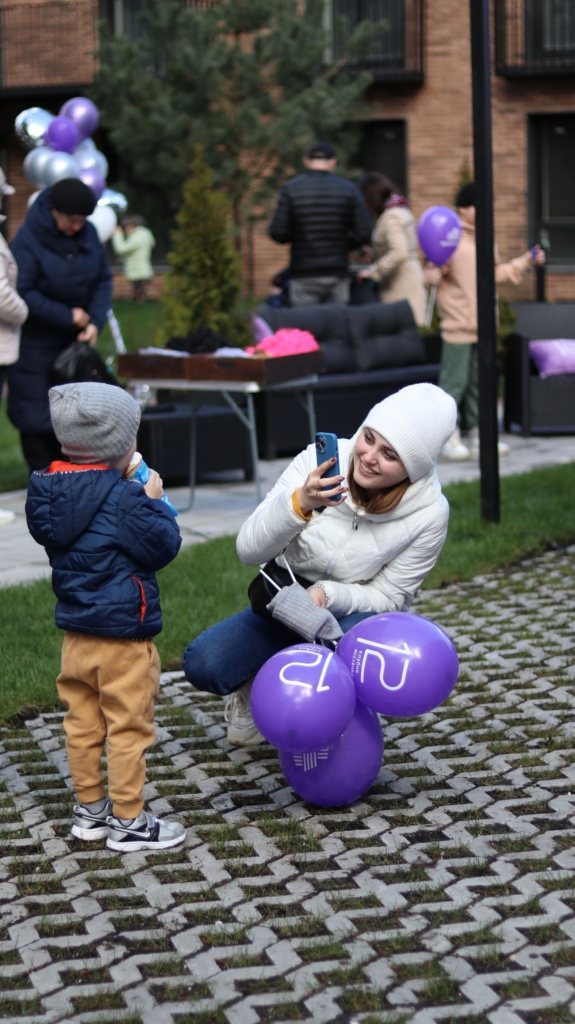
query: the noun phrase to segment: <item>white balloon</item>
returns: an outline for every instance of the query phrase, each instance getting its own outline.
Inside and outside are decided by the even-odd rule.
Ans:
[[[106,188],[98,201],[98,206],[110,206],[118,213],[123,214],[128,210],[128,201],[125,195],[113,189]]]
[[[103,206],[97,205],[93,212],[87,219],[95,226],[99,239],[102,244],[106,243],[111,237],[117,225],[117,218],[113,209],[109,206]]]
[[[45,183],[44,176],[46,164],[49,158],[53,155],[54,151],[48,147],[44,146],[40,146],[30,151],[25,158],[23,166],[24,172],[30,181],[37,186],[44,186]]]
[[[27,201],[27,208],[29,209],[40,195],[42,190],[38,190],[40,191],[36,191],[30,195]]]
[[[70,154],[62,151],[56,151],[47,159],[44,168],[44,179],[43,184],[49,186],[60,180],[68,178],[78,178],[80,174],[80,169],[78,164],[74,157]]]

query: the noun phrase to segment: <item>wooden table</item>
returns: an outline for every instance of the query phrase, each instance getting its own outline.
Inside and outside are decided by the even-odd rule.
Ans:
[[[217,393],[222,396],[249,433],[252,463],[258,504],[262,501],[261,481],[259,472],[257,428],[253,395],[263,391],[278,391],[293,392],[307,414],[310,434],[310,442],[314,442],[316,430],[316,420],[313,388],[319,377],[314,373],[294,379],[270,383],[252,381],[222,380],[196,380],[159,378],[129,377],[127,382],[129,387],[146,386],[153,392],[159,389],[174,390],[190,393],[193,397],[192,406],[190,445],[189,496],[187,504],[177,511],[189,511],[194,505],[196,481],[196,411],[205,403],[206,395]],[[246,410],[240,407],[235,396],[244,395],[246,399]]]

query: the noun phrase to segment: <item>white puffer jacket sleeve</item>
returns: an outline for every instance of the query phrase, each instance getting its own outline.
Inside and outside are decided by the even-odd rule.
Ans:
[[[419,523],[417,533],[403,551],[387,563],[375,577],[364,583],[340,583],[333,581],[319,581],[326,591],[327,607],[337,619],[356,612],[367,612],[373,614],[400,610],[411,602],[416,592],[437,561],[447,534],[449,508],[446,500],[442,502],[443,514],[434,506],[427,523]]]
[[[14,261],[10,258],[10,254],[5,252],[0,247],[0,324],[6,324],[12,326],[21,326],[28,317],[28,308],[25,302],[20,296],[9,278],[16,275],[11,273]]]
[[[292,509],[292,493],[304,483],[308,475],[316,465],[315,445],[311,445],[292,461],[262,502],[243,525],[237,538],[237,551],[240,559],[244,564],[253,565],[262,564],[279,555],[305,526],[306,522]]]

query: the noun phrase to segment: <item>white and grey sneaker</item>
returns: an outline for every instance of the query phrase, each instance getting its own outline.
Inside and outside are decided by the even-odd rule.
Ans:
[[[97,813],[93,813],[86,807],[80,804],[76,804],[73,809],[74,821],[71,830],[72,835],[77,838],[87,841],[96,841],[106,838],[108,834],[108,827],[107,820],[112,811],[112,801],[107,797],[103,808]]]
[[[470,458],[470,450],[461,440],[459,428],[457,428],[443,447],[441,454],[441,458],[450,461],[463,461]]]
[[[110,813],[107,824],[107,848],[113,850],[121,852],[136,852],[142,850],[165,849],[179,844],[184,841],[186,834],[184,827],[176,822],[170,822],[159,819],[147,811],[142,811],[140,815],[127,824]]]
[[[469,446],[470,454],[473,459],[479,458],[480,451],[479,440],[479,433],[478,426],[470,430],[466,440]],[[498,456],[505,456],[509,454],[510,450],[509,445],[502,441],[498,441]]]
[[[254,745],[265,742],[264,738],[257,728],[252,717],[250,703],[250,694],[253,680],[251,680],[226,698],[224,717],[228,725],[227,736],[230,743],[241,746]]]

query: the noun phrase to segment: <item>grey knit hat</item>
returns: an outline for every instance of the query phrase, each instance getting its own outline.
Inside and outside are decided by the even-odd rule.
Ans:
[[[66,384],[52,388],[49,392],[50,410],[53,427],[64,453],[70,457],[71,461],[79,464],[92,463],[108,463],[116,460],[126,453],[136,438],[140,421],[141,411],[137,402],[125,391],[117,386],[101,383],[86,382]]]

